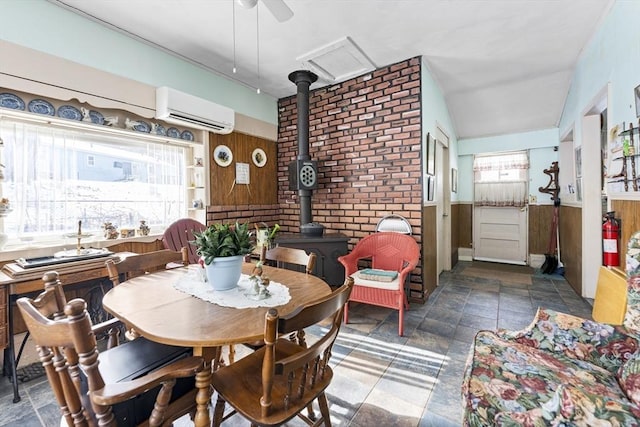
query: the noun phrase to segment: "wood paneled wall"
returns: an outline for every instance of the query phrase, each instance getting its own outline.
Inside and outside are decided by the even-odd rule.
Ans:
[[[459,213],[460,211],[458,203],[451,205],[450,217],[451,221],[451,264],[450,264],[452,268],[457,264],[458,260],[459,236],[459,227],[460,217]]]
[[[620,254],[620,267],[624,272],[625,268],[626,250],[628,241],[632,234],[640,230],[640,201],[632,200],[611,200],[611,209],[615,212],[615,216],[621,220]]]
[[[457,205],[458,215],[458,219],[455,223],[452,219],[452,229],[457,227],[458,239],[457,243],[458,247],[467,248],[473,248],[473,207],[472,203],[461,203]]]
[[[438,277],[437,276],[437,258],[436,233],[436,206],[427,206],[422,208],[422,218],[423,242],[432,242],[432,244],[422,244],[422,262],[423,284],[426,293],[429,295],[436,289]]]
[[[227,135],[216,134],[210,133],[210,200],[211,205],[226,206],[249,205],[271,205],[277,203],[277,143],[258,137],[234,132]],[[218,145],[226,145],[232,151],[233,161],[229,166],[223,167],[217,164],[213,158],[213,152]],[[236,163],[245,163],[249,164],[250,181],[249,185],[235,183],[236,177]],[[266,153],[267,161],[263,167],[256,166],[252,160],[252,153],[257,148],[261,148]]]
[[[565,270],[565,278],[578,295],[582,295],[582,211],[581,207],[563,206],[561,204],[559,223],[561,261],[563,262]]]
[[[549,250],[549,243],[553,213],[553,205],[529,205],[529,219],[528,234],[529,242],[528,246],[530,254],[547,254]]]
[[[553,213],[553,206],[549,205],[531,205],[529,208],[529,224],[528,228],[529,238],[529,242],[528,249],[530,254],[546,254],[548,249]],[[459,203],[452,206],[452,245],[457,245],[457,247],[469,248],[473,248],[473,205],[470,203]]]

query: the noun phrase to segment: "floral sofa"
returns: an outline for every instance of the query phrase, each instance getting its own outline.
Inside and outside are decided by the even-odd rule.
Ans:
[[[462,386],[463,422],[464,426],[640,426],[640,231],[629,240],[627,258],[627,273],[628,303],[623,326],[614,326],[540,308],[532,324],[523,331],[480,331],[476,336],[466,367]]]

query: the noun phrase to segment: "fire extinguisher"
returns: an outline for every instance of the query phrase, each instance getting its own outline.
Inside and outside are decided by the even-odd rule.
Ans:
[[[602,227],[603,251],[603,264],[606,266],[619,266],[620,263],[618,241],[620,234],[621,227],[620,224],[620,220],[615,218],[615,211],[606,213]]]

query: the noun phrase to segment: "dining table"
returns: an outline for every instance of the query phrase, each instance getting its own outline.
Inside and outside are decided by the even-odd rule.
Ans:
[[[196,396],[196,414],[193,421],[196,427],[210,426],[209,406],[211,398],[211,387],[202,387],[202,384],[210,384],[211,368],[216,366],[222,346],[260,341],[264,336],[265,315],[269,309],[276,308],[280,316],[290,314],[298,307],[330,294],[332,289],[325,281],[313,275],[286,269],[267,266],[262,267],[262,277],[268,277],[271,282],[283,285],[287,288],[290,298],[285,304],[274,307],[261,307],[238,308],[220,305],[197,297],[177,288],[176,283],[200,273],[201,265],[194,265],[155,272],[124,281],[107,292],[103,299],[103,306],[105,310],[131,327],[141,336],[158,343],[192,348],[194,356],[202,356],[207,367],[196,375],[196,385],[199,391]],[[245,262],[242,268],[243,274],[250,275],[256,264]],[[212,286],[203,281],[201,286]]]

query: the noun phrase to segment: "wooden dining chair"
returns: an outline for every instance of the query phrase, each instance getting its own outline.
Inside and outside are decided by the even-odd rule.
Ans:
[[[92,325],[86,309],[86,302],[79,298],[66,303],[57,272],[49,272],[44,275],[45,289],[35,300],[25,297],[18,299],[17,306],[34,341],[41,361],[67,426],[130,426],[144,424],[152,426],[168,425],[172,421],[195,410],[197,392],[207,393],[206,386],[200,391],[195,386],[195,374],[201,371],[204,365],[201,358],[191,357],[184,348],[160,345],[141,338],[99,353],[95,334],[103,325]],[[117,320],[112,318],[107,324],[110,328]],[[63,312],[58,306],[64,302]]]
[[[250,421],[252,425],[269,426],[279,425],[297,416],[310,425],[320,425],[322,420],[326,426],[330,426],[330,418],[325,391],[332,379],[333,372],[329,364],[332,349],[342,322],[343,307],[350,295],[353,285],[353,279],[348,277],[342,286],[327,296],[307,305],[298,308],[286,316],[279,316],[277,309],[272,308],[266,313],[264,338],[265,346],[230,365],[216,370],[212,375],[212,385],[218,394],[214,415],[213,426],[218,426],[231,415],[238,413]],[[330,318],[330,324],[314,344],[304,347],[285,338],[278,338],[318,323]],[[317,399],[322,419],[315,421],[301,412]],[[224,412],[227,402],[234,410],[225,417]]]
[[[315,265],[317,256],[312,252],[308,254],[302,249],[291,248],[279,246],[264,251],[261,255],[261,261],[273,261],[276,267],[297,270],[302,270],[307,274],[311,274]],[[243,345],[253,350],[257,349],[265,345],[263,340],[258,340],[253,342],[243,343]],[[305,334],[303,330],[295,332],[295,337],[301,345],[305,346]]]
[[[187,248],[183,247],[179,251],[175,251],[167,249],[128,256],[117,262],[112,259],[106,261],[106,265],[109,277],[113,285],[116,286],[123,282],[132,278],[169,268],[177,268],[189,265]],[[126,325],[125,335],[127,339],[132,340],[140,336],[130,325]]]
[[[200,257],[196,252],[196,248],[190,242],[195,240],[194,232],[201,232],[207,227],[198,221],[190,218],[183,218],[178,220],[177,220],[168,226],[163,235],[162,240],[164,247],[171,250],[177,251],[184,247],[186,247],[188,251],[188,258],[190,264],[197,264]]]
[[[264,259],[268,261],[273,261],[277,267],[291,269],[301,268],[305,272],[308,274],[312,274],[316,262],[317,256],[314,252],[308,253],[305,250],[280,246],[276,246],[276,247],[269,249],[265,252]]]
[[[115,286],[126,280],[156,271],[172,268],[183,267],[189,265],[188,254],[187,247],[183,247],[177,251],[166,249],[139,254],[129,256],[117,262],[112,259],[106,260],[106,265],[110,279]]]

